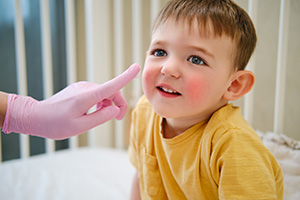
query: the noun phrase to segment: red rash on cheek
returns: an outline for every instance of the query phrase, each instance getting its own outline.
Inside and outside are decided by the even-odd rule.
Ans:
[[[186,93],[191,102],[197,102],[201,101],[201,100],[206,94],[207,89],[208,89],[205,83],[205,81],[199,81],[199,79],[195,78],[190,78],[186,85]]]

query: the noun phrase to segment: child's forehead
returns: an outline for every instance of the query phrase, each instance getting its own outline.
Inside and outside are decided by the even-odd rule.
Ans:
[[[197,23],[199,32],[202,36],[219,36],[226,35],[234,39],[237,34],[238,36],[240,31],[239,18],[239,12],[236,5],[230,1],[216,0],[173,0],[166,4],[157,17],[154,23],[153,30],[155,31],[156,29],[167,21],[174,20],[178,23],[183,24],[187,24],[189,28],[194,28]]]
[[[153,30],[152,34],[153,34],[158,30],[166,28],[171,25],[174,27],[175,24],[175,29],[182,30],[187,30],[189,34],[197,32],[199,35],[199,37],[206,38],[211,38],[221,37],[224,35],[229,36],[223,32],[217,31],[215,31],[213,24],[210,18],[200,20],[195,17],[191,19],[187,18],[181,18],[177,19],[174,17],[169,17],[164,21],[157,25]]]

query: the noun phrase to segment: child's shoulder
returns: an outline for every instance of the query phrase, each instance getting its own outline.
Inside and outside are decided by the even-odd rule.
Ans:
[[[251,125],[245,119],[242,114],[240,108],[235,106],[232,104],[227,104],[227,105],[223,107],[214,113],[210,119],[206,127],[206,131],[207,131],[214,134],[214,140],[218,140],[222,138],[243,138],[247,140],[247,139],[252,138],[255,140],[259,140],[259,138],[257,134]]]
[[[209,127],[214,129],[218,127],[218,128],[225,129],[233,129],[237,128],[240,129],[241,127],[252,128],[250,124],[246,121],[241,112],[241,110],[239,107],[235,106],[232,104],[227,104],[213,113],[213,114],[209,120],[209,124],[208,122]]]

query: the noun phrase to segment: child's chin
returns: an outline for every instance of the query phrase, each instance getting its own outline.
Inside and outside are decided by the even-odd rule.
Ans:
[[[175,118],[175,116],[174,116],[168,111],[161,111],[155,110],[158,115],[164,118],[171,119],[171,118]]]

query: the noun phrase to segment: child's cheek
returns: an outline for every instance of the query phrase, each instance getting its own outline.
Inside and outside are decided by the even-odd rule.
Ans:
[[[142,75],[143,89],[146,94],[150,89],[149,87],[155,87],[153,86],[154,84],[154,79],[151,73],[152,72],[147,71],[149,70],[144,70]]]
[[[205,91],[209,90],[208,86],[206,85],[205,81],[202,81],[197,78],[190,78],[186,85],[187,86],[186,91],[187,91],[186,95],[187,94],[189,98],[192,103],[201,103],[198,101],[203,101],[205,96],[207,95],[207,92]]]

